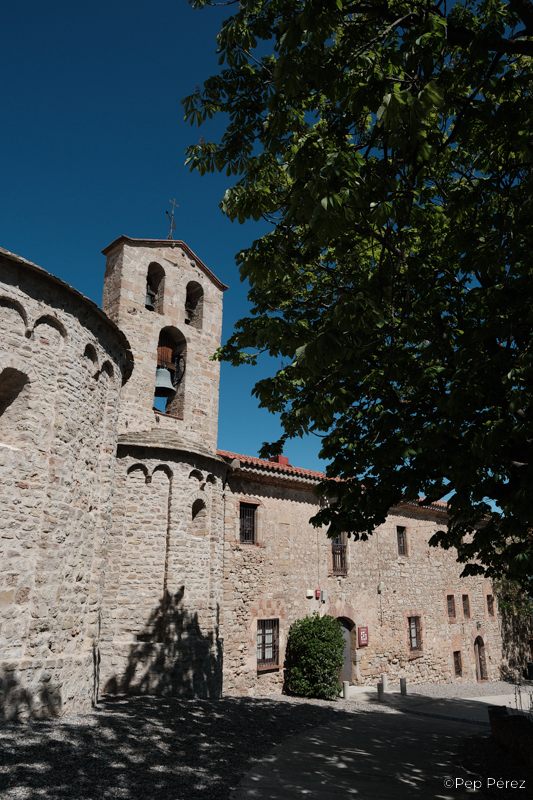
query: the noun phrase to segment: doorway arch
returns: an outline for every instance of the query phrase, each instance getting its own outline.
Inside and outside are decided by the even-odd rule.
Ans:
[[[488,679],[486,663],[486,655],[484,642],[481,636],[478,636],[475,640],[474,645],[477,680],[479,681],[486,680]]]
[[[338,617],[338,619],[341,624],[341,630],[344,640],[344,661],[339,676],[340,682],[347,681],[352,684],[352,658],[351,656],[352,646],[351,642],[352,632],[354,625],[351,621],[344,617]]]

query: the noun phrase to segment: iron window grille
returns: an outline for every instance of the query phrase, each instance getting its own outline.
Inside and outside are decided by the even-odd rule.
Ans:
[[[462,597],[463,613],[465,618],[470,618],[470,609],[469,596],[467,595],[462,595]]]
[[[397,535],[398,555],[402,556],[406,556],[407,554],[406,528],[401,526],[397,526]]]
[[[494,605],[494,596],[492,595],[487,595],[487,607],[489,616],[495,616]]]
[[[447,595],[447,601],[448,617],[451,618],[455,618],[456,616],[455,603],[455,599],[454,595]]]
[[[279,619],[275,618],[257,620],[257,668],[260,669],[279,667]]]
[[[422,650],[422,643],[421,630],[420,617],[408,617],[409,639],[410,650],[414,652]]]
[[[256,506],[251,504],[241,503],[240,506],[240,542],[244,544],[255,544],[256,527],[255,522]]]
[[[333,574],[338,575],[347,575],[347,545],[342,543],[339,536],[332,541],[332,552]]]
[[[462,660],[460,651],[454,651],[453,655],[454,661],[454,671],[455,677],[462,677]]]

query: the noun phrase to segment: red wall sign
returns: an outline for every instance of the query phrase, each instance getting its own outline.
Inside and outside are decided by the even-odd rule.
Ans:
[[[359,646],[365,646],[369,644],[368,627],[366,626],[360,626],[358,629],[358,642]]]

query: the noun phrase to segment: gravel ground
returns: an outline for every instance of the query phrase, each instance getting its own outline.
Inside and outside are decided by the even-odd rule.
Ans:
[[[132,697],[106,697],[95,712],[45,722],[7,723],[0,729],[0,800],[110,800],[115,797],[130,800],[227,800],[231,791],[255,762],[285,738],[354,714],[372,713],[377,706],[361,702],[325,701],[276,696],[268,698],[225,698],[221,700],[181,700],[176,698]],[[491,683],[476,685],[433,685],[408,687],[412,693],[438,697],[453,697],[514,692],[514,685]],[[480,735],[468,738],[469,772],[487,774],[481,756],[493,742]],[[490,752],[491,775],[495,768],[516,777],[516,768],[503,750],[494,745],[500,753]],[[458,760],[466,749],[458,746]],[[388,708],[388,713],[401,713]]]

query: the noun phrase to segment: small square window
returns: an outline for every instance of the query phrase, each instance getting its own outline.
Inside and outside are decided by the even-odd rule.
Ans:
[[[255,515],[256,517],[256,506],[251,504],[244,503],[240,503],[240,542],[244,544],[255,544],[256,534]]]
[[[454,651],[453,655],[454,661],[454,671],[455,677],[462,677],[462,664],[461,651]]]
[[[403,556],[407,556],[407,545],[406,528],[402,526],[397,526],[397,537],[398,555]]]
[[[470,608],[469,597],[467,594],[463,594],[462,596],[463,614],[465,619],[471,618],[470,617]]]
[[[422,649],[421,626],[420,621],[420,617],[408,617],[409,639],[410,651],[419,651]]]
[[[454,595],[447,595],[447,603],[448,617],[451,618],[455,618],[456,616],[455,603],[455,599]]]
[[[257,622],[257,665],[258,669],[273,668],[279,666],[279,619],[274,618],[268,619],[259,619]]]
[[[488,615],[491,616],[495,616],[494,603],[494,596],[490,594],[488,595],[487,596],[487,605]]]

